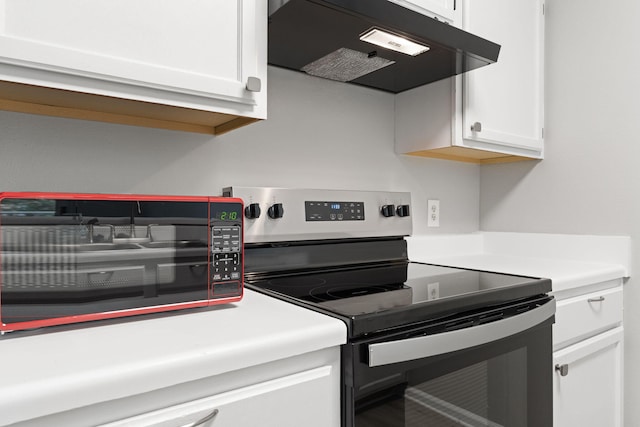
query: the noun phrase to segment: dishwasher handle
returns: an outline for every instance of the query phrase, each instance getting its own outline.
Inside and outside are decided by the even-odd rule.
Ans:
[[[369,359],[368,367],[373,367],[386,365],[439,355],[488,343],[517,334],[541,323],[554,315],[556,307],[555,298],[534,309],[512,317],[477,326],[448,332],[368,345]]]

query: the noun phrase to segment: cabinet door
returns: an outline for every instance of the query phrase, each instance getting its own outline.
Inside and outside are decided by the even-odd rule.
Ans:
[[[257,89],[257,80],[266,81],[266,6],[251,0],[55,0],[0,0],[0,80],[46,87],[189,108],[263,118],[266,112],[257,107],[263,98],[247,88]]]
[[[392,2],[422,14],[436,18],[453,24],[457,26],[456,3],[457,0],[389,0]]]
[[[462,25],[465,30],[502,45],[497,63],[467,73],[462,76],[462,88],[461,135],[463,141],[458,140],[457,145],[488,149],[533,157],[542,157],[543,143],[543,70],[544,22],[543,0],[514,1],[510,0],[464,0],[462,10]]]
[[[331,401],[340,399],[337,390],[333,389],[330,366],[325,366],[220,394],[214,396],[102,425],[100,427],[170,427],[192,425],[223,427],[324,427],[337,426],[340,422],[332,416],[332,411],[322,409],[335,406]],[[202,424],[193,424],[201,420]],[[211,421],[204,421],[207,417]]]
[[[623,328],[619,327],[554,353],[554,367],[565,365],[569,368],[564,377],[556,368],[554,378],[554,427],[571,427],[575,426],[588,427],[622,427],[622,366]]]

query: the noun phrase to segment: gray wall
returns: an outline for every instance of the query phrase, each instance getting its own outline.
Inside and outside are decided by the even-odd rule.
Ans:
[[[481,230],[504,231],[630,235],[636,248],[640,240],[640,133],[638,129],[640,113],[640,93],[637,86],[640,58],[638,44],[640,30],[637,21],[640,16],[640,3],[635,0],[621,0],[613,5],[593,0],[546,0],[546,91],[545,160],[538,163],[523,163],[485,166],[481,167]],[[625,426],[640,426],[640,407],[634,404],[640,400],[640,368],[635,361],[640,360],[640,292],[637,288],[638,279],[632,278],[625,286]],[[633,269],[636,275],[640,272],[640,260],[634,252]]]
[[[394,97],[386,93],[328,81],[276,68],[269,68],[269,119],[218,137],[5,112],[0,112],[0,191],[33,190],[38,191],[140,193],[200,195],[218,195],[223,186],[268,186],[406,191],[412,191],[415,233],[476,231],[479,226],[479,166],[437,160],[396,156],[393,151],[394,125]],[[426,201],[429,197],[441,199],[441,228],[426,229]]]

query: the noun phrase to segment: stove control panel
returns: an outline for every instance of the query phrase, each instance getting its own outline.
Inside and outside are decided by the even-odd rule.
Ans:
[[[365,217],[364,202],[360,201],[305,201],[305,217],[306,221],[364,221]]]
[[[313,240],[406,236],[412,233],[412,218],[410,214],[411,195],[407,192],[332,190],[271,188],[258,187],[228,187],[223,189],[223,196],[241,198],[246,206],[243,213],[245,218],[244,236],[245,244]]]

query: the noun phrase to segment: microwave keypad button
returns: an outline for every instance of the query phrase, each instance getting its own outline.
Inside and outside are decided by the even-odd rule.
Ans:
[[[241,248],[241,227],[214,226],[212,233],[212,253],[229,252],[240,252]]]
[[[239,280],[241,276],[240,265],[240,253],[232,253],[228,252],[228,248],[224,248],[223,252],[213,254],[213,271],[212,280],[215,282],[223,282],[233,280]]]

